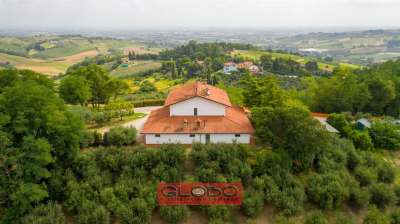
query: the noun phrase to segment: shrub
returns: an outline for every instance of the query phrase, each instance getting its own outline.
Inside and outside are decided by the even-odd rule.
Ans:
[[[383,121],[379,121],[373,122],[370,132],[375,147],[385,149],[392,150],[396,150],[400,149],[400,131],[399,126],[395,124],[388,120],[381,120]]]
[[[296,222],[293,220],[292,220],[288,217],[281,215],[277,215],[274,221],[276,221],[273,223],[278,224],[295,224],[298,222]]]
[[[400,209],[397,209],[391,213],[390,218],[391,219],[390,223],[393,224],[400,224]]]
[[[92,145],[93,145],[94,141],[94,136],[93,132],[88,131],[84,131],[82,134],[82,136],[80,140],[80,147],[82,148],[86,148]]]
[[[345,213],[341,212],[337,214],[336,213],[335,220],[335,224],[354,224],[356,223],[353,217]]]
[[[333,113],[334,114],[330,114],[327,119],[327,123],[328,123],[334,127],[335,128],[342,133],[343,133],[345,127],[349,126],[350,125],[346,118],[347,117],[343,114],[339,114]]]
[[[364,131],[352,131],[349,137],[353,142],[356,147],[356,148],[366,150],[373,148],[373,145],[372,140],[368,132]]]
[[[303,207],[303,203],[305,199],[304,189],[301,183],[294,177],[290,174],[283,174],[274,178],[267,176],[262,177],[264,185],[263,192],[264,190],[264,199],[266,203],[271,203],[273,204],[286,215],[293,215],[302,211]]]
[[[337,174],[331,173],[327,173],[329,174],[311,176],[308,180],[307,192],[308,198],[312,201],[316,203],[323,209],[331,209],[336,208],[341,205],[343,201],[347,199],[349,195],[349,191],[341,176]]]
[[[387,216],[375,207],[370,207],[372,208],[369,208],[368,212],[364,219],[363,224],[389,224],[390,222]]]
[[[262,212],[264,205],[263,194],[258,192],[251,194],[246,194],[245,198],[243,201],[242,207],[243,211],[246,216],[255,218],[256,217]]]
[[[357,150],[354,149],[354,147],[348,151],[347,160],[347,168],[351,171],[352,171],[361,164],[362,160],[362,158]]]
[[[139,107],[156,106],[162,106],[164,104],[165,100],[166,99],[151,99],[147,100],[135,101],[132,102],[135,107]]]
[[[351,187],[350,191],[350,195],[349,200],[351,205],[358,208],[363,208],[368,206],[369,204],[370,199],[370,195],[369,191],[363,189],[359,187]]]
[[[229,217],[230,213],[230,212],[227,206],[223,206],[220,205],[216,206],[211,206],[205,207],[206,213],[209,220],[213,222],[219,222],[224,223],[225,220]]]
[[[155,88],[154,84],[147,80],[144,80],[140,85],[139,92],[153,92],[157,91],[156,86]]]
[[[105,133],[104,138],[104,144],[107,145],[113,145],[117,146],[128,145],[134,143],[136,140],[136,136],[137,132],[136,128],[115,127],[110,129],[109,132]]]
[[[325,218],[321,211],[317,211],[307,215],[305,219],[304,224],[323,224],[327,223]]]
[[[356,168],[354,172],[354,175],[358,181],[359,181],[361,186],[366,186],[376,182],[378,177],[376,170],[370,167],[362,166],[360,166]]]
[[[98,112],[94,114],[94,120],[97,125],[102,125],[106,123],[107,122],[111,121],[111,117],[109,113],[103,112]]]
[[[394,188],[394,192],[396,196],[397,204],[398,206],[400,203],[400,186],[395,186]]]
[[[395,179],[395,171],[393,167],[389,164],[387,163],[385,163],[378,167],[378,180],[385,183],[393,183]]]
[[[45,205],[40,205],[34,208],[29,214],[22,218],[21,223],[22,224],[33,224],[31,223],[38,224],[64,224],[66,223],[66,219],[61,206],[53,202],[51,202]]]
[[[109,217],[109,213],[104,207],[104,206],[96,204],[95,202],[85,200],[82,204],[80,208],[78,210],[78,216],[77,223],[80,224],[90,224],[94,223],[103,224],[108,224],[110,221]]]
[[[396,201],[396,196],[393,190],[387,185],[382,183],[378,183],[370,186],[371,200],[371,202],[380,208],[384,208],[387,206],[393,205]]]
[[[186,207],[188,206],[161,206],[160,209],[160,214],[163,219],[168,223],[175,224],[183,221],[188,218],[190,213],[188,208]]]
[[[93,146],[98,146],[102,144],[103,142],[103,135],[100,133],[96,131],[94,131],[93,134]]]

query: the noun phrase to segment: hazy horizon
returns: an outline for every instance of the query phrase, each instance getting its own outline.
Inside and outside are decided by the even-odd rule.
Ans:
[[[370,29],[383,29],[398,28],[400,19],[400,2],[393,0],[249,0],[245,2],[238,0],[205,0],[201,1],[187,0],[119,0],[115,1],[105,0],[37,0],[33,1],[25,0],[0,0],[0,29],[174,29],[197,29],[218,28],[239,29],[243,28],[264,29],[336,29],[348,27]]]

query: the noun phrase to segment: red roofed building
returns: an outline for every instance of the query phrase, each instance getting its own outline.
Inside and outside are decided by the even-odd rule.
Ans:
[[[223,90],[198,81],[193,83],[188,84],[178,87],[171,91],[167,98],[163,107],[157,110],[152,111],[141,132],[144,136],[146,144],[165,144],[170,143],[191,144],[196,142],[205,143],[236,143],[249,144],[251,136],[254,130],[244,108],[232,105],[227,94],[224,90]]]

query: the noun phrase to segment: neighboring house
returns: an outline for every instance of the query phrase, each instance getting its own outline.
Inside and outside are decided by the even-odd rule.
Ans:
[[[249,67],[249,71],[254,74],[260,74],[261,72],[260,68],[258,66],[254,65],[253,65]]]
[[[232,62],[226,62],[228,63],[224,63],[223,73],[224,72],[226,74],[231,74],[233,72],[237,72],[238,70],[236,63]]]
[[[249,71],[253,74],[259,74],[260,72],[260,68],[256,65],[252,64],[254,63],[250,61],[245,61],[245,62],[237,64],[237,68],[242,69],[248,70]]]
[[[371,122],[367,119],[365,118],[363,118],[356,121],[356,128],[359,130],[365,130],[371,128]]]
[[[328,114],[318,113],[312,113],[312,116],[317,120],[325,127],[328,132],[333,133],[340,133],[337,129],[330,125],[327,121]]]
[[[208,85],[202,82],[197,82],[184,85],[172,90],[168,96],[163,107],[157,110],[152,111],[141,132],[144,136],[145,144],[162,144],[175,143],[182,144],[205,143],[234,143],[249,144],[254,130],[244,108],[232,105],[227,94],[224,90]]]

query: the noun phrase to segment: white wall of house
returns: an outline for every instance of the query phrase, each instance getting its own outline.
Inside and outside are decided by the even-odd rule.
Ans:
[[[166,144],[170,143],[185,144],[192,144],[197,142],[206,143],[206,134],[195,134],[191,136],[190,134],[160,134],[158,138],[156,134],[145,134],[145,144]],[[240,134],[240,136],[236,136],[236,134],[210,134],[210,143],[228,143],[228,144],[232,143],[249,144],[250,142],[250,134]]]
[[[170,106],[170,116],[193,116],[194,114],[194,108],[197,108],[197,112],[199,116],[225,116],[225,106],[221,104],[199,97],[193,97],[195,98],[188,99],[188,100],[177,103]]]

